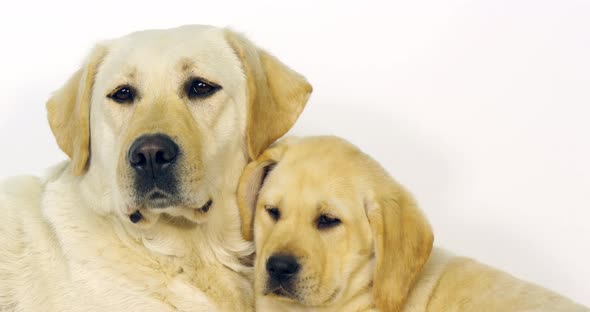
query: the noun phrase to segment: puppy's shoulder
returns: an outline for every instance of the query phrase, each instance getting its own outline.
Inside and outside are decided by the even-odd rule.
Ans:
[[[409,295],[403,310],[403,312],[412,312],[425,311],[432,296],[436,291],[439,282],[445,272],[448,268],[450,264],[454,262],[458,259],[455,255],[448,251],[440,248],[434,247],[428,260],[424,266],[412,290]]]

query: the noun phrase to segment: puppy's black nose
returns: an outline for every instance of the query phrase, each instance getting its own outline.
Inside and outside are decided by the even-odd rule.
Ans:
[[[267,261],[266,265],[266,269],[270,277],[278,281],[287,281],[293,277],[299,270],[300,266],[295,257],[287,255],[275,255],[270,257]]]
[[[128,160],[131,167],[135,169],[138,174],[150,176],[155,179],[166,173],[170,166],[175,160],[178,154],[178,145],[171,140],[168,136],[160,134],[156,134],[154,135],[147,135],[139,137],[130,147],[128,155]]]

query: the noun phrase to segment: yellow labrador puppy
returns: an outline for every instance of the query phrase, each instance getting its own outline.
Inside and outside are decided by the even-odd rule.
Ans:
[[[0,311],[246,311],[254,309],[250,270],[245,262],[254,250],[252,244],[241,239],[239,215],[235,194],[240,175],[247,162],[288,131],[300,114],[311,92],[311,87],[304,78],[243,37],[228,30],[205,26],[187,26],[174,29],[144,31],[98,44],[78,71],[47,102],[49,123],[59,146],[72,159],[53,169],[46,178],[24,177],[8,180],[0,186]]]
[[[247,166],[240,181],[238,197],[243,224],[242,229],[244,238],[255,241],[256,249],[255,278],[256,306],[259,311],[401,311],[409,312],[444,311],[504,312],[512,311],[590,311],[569,300],[543,288],[520,280],[470,259],[453,256],[439,249],[432,249],[433,235],[431,228],[409,193],[391,178],[378,163],[346,141],[333,137],[314,137],[301,139],[288,139],[276,144]]]

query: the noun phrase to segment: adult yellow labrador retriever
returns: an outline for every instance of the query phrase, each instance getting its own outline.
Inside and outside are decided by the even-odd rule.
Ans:
[[[429,224],[409,193],[389,176],[379,164],[346,141],[333,137],[313,137],[309,138],[284,140],[269,149],[247,166],[241,179],[238,192],[238,201],[243,222],[242,231],[246,239],[255,240],[257,257],[255,263],[255,286],[257,311],[383,311],[423,312],[428,311],[456,312],[461,311],[485,312],[530,311],[586,311],[590,310],[548,290],[521,280],[470,259],[454,256],[440,249],[433,249],[433,234]]]
[[[186,26],[175,29],[142,31],[98,44],[78,71],[47,102],[49,123],[59,146],[71,160],[54,168],[46,178],[22,177],[3,182],[0,191],[0,311],[246,311],[254,309],[251,274],[245,261],[253,251],[252,244],[241,239],[239,216],[235,193],[240,175],[248,160],[255,157],[293,125],[304,107],[312,88],[304,78],[241,36],[228,30],[205,26]]]

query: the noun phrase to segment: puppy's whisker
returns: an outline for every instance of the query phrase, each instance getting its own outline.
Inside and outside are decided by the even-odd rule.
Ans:
[[[287,290],[281,285],[280,284],[278,290],[280,290],[285,293],[288,297],[295,299],[297,299],[297,297]]]
[[[341,290],[340,288],[336,288],[333,293],[322,303],[324,304],[328,304],[332,302],[337,297]]]
[[[265,296],[278,290],[280,290],[281,286],[279,285],[278,287],[270,288],[267,287],[263,293]]]

